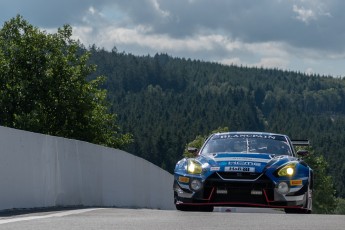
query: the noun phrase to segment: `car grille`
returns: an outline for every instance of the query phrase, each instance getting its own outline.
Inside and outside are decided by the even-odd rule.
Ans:
[[[209,202],[216,202],[245,203],[268,204],[268,201],[274,201],[274,184],[268,177],[263,174],[255,174],[249,173],[240,175],[236,175],[232,173],[225,173],[217,172],[212,175],[205,181],[204,188],[204,199],[209,199]],[[253,191],[259,191],[259,194],[253,194]],[[223,191],[222,193],[218,191]]]

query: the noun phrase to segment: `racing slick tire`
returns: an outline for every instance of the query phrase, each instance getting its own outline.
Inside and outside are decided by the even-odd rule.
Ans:
[[[187,205],[182,203],[178,203],[178,201],[177,194],[174,194],[174,203],[176,207],[177,210],[182,211],[199,212],[213,212],[214,208],[214,206],[206,205]]]
[[[214,208],[213,206],[196,205],[188,205],[176,204],[176,209],[180,211],[198,212],[213,212]]]

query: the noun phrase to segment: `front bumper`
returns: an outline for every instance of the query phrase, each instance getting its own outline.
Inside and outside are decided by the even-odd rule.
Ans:
[[[278,192],[275,183],[264,174],[260,174],[244,175],[244,177],[235,179],[229,174],[214,173],[204,181],[202,189],[198,191],[192,191],[188,184],[181,183],[175,180],[174,184],[174,188],[176,204],[193,205],[229,206],[237,206],[282,208],[291,207],[296,208],[302,207],[305,202],[306,197],[307,185],[296,187],[290,187],[289,193],[284,195]]]

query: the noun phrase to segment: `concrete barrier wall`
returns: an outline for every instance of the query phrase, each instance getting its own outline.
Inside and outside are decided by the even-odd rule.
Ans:
[[[120,150],[100,146],[84,142],[34,133],[4,127],[0,127],[0,210],[19,208],[26,208],[81,205],[86,206],[106,206],[163,209],[174,209],[172,188],[173,176],[167,172],[147,161]]]

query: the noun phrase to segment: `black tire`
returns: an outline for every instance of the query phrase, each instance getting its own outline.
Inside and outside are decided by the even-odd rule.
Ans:
[[[213,212],[214,208],[213,206],[200,206],[199,209],[200,212]]]
[[[180,211],[195,212],[213,212],[214,208],[213,206],[208,206],[204,205],[206,206],[200,205],[188,205],[176,204],[176,209]]]
[[[307,209],[299,208],[285,208],[284,210],[286,214],[307,214],[309,213]]]
[[[176,193],[174,193],[174,203],[176,207],[177,210],[181,211],[198,212],[213,212],[214,208],[213,206],[207,205],[186,205],[179,203],[178,202],[178,198]]]

